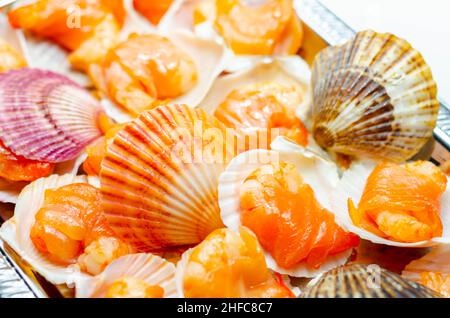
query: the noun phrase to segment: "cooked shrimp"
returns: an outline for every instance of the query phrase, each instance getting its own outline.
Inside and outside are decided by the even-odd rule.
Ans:
[[[426,240],[442,235],[442,222],[440,218],[440,197],[446,188],[447,180],[445,174],[430,162],[419,161],[400,165],[389,163],[381,163],[374,169],[367,180],[358,208],[355,208],[353,202],[349,202],[349,213],[354,224],[384,238],[390,239],[401,242],[416,242]]]
[[[246,150],[254,148],[269,148],[271,141],[279,135],[285,136],[303,146],[307,146],[307,131],[300,119],[296,115],[296,110],[304,98],[304,93],[303,89],[292,86],[285,86],[277,83],[269,82],[261,82],[263,83],[252,84],[233,90],[219,106],[216,110],[214,115],[223,123],[228,127],[236,129],[241,138],[246,138]]]
[[[213,232],[201,243],[192,250],[187,262],[183,279],[184,296],[189,298],[208,297],[253,297],[278,298],[293,297],[292,292],[283,284],[276,280],[267,268],[262,250],[255,236],[247,229],[241,228],[238,234],[229,229],[218,229]]]
[[[116,238],[102,213],[100,194],[99,190],[88,184],[80,184],[69,185],[56,189],[46,189],[44,203],[36,215],[35,221],[30,234],[31,239],[38,250],[44,254],[51,260],[59,264],[74,264],[78,262],[81,268],[91,274],[97,274],[116,258],[131,252],[130,247]]]
[[[27,62],[21,54],[10,45],[6,42],[0,38],[0,73],[5,72],[9,70],[18,69],[27,66]]]
[[[40,0],[30,4],[19,7],[9,12],[9,20],[12,26],[30,31],[38,35],[54,41],[58,44],[72,52],[69,59],[75,67],[84,70],[92,63],[100,62],[108,50],[116,44],[118,35],[125,16],[125,11],[121,0],[110,1],[102,0]]]
[[[358,237],[341,229],[335,222],[332,214],[320,206],[311,187],[303,181],[295,166],[289,163],[281,162],[262,166],[253,172],[245,181],[240,191],[241,222],[255,233],[260,243],[272,256],[280,267],[289,269],[305,261],[311,268],[319,268],[326,260],[328,256],[337,254],[357,246],[359,242]]]
[[[153,34],[140,35],[132,34],[128,39],[110,51],[101,65],[93,66],[90,71],[91,77],[99,89],[105,92],[117,103],[132,113],[136,115],[144,110],[152,108],[156,105],[154,101],[178,97],[191,89],[197,83],[197,72],[195,64],[192,59],[167,38]]]
[[[82,270],[88,273],[95,275],[100,273],[114,260],[122,256],[130,253],[130,247],[124,243],[120,240],[114,237],[101,236],[90,243],[84,250],[83,254],[80,255],[77,262]]]

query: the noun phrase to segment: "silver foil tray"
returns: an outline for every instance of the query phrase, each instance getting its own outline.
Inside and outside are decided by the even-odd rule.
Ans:
[[[20,268],[9,256],[5,251],[3,244],[2,244],[0,240],[0,298],[33,298],[38,297],[32,290],[31,286],[26,282],[26,277],[20,269]]]
[[[314,0],[294,0],[295,7],[305,26],[305,41],[300,54],[307,62],[311,64],[315,55],[326,46],[340,44],[353,37],[356,32],[318,1]],[[66,288],[49,284],[13,251],[0,241],[0,297],[54,297],[71,296],[71,291]],[[450,159],[450,108],[442,103],[436,129],[434,131],[434,139],[423,148],[424,156],[431,155],[432,161],[440,164]],[[387,252],[379,246],[371,245],[363,248],[376,258],[381,258]],[[0,225],[5,218],[3,211],[5,209],[11,210],[12,206],[5,207],[0,203]],[[396,271],[395,265],[383,264],[384,267]],[[410,259],[417,258],[417,255],[405,255],[404,260]],[[396,255],[405,251],[395,250]]]

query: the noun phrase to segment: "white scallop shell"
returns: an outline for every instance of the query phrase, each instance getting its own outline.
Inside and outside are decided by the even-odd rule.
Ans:
[[[431,251],[421,258],[413,261],[406,266],[401,275],[406,278],[420,283],[421,280],[420,275],[423,272],[429,272],[440,273],[445,276],[450,274],[450,245],[440,245],[432,248]]]
[[[72,284],[77,276],[86,276],[86,274],[81,273],[73,266],[66,266],[55,264],[50,261],[36,249],[30,238],[30,232],[35,220],[35,215],[43,204],[46,189],[58,188],[73,183],[97,183],[96,178],[67,174],[62,176],[55,175],[45,178],[39,179],[31,183],[22,190],[17,201],[14,213],[14,217],[3,224],[0,229],[0,238],[6,242],[25,261],[31,265],[33,269],[39,273],[51,283],[56,284]]]
[[[191,107],[197,107],[207,94],[216,78],[222,73],[225,64],[225,47],[214,41],[198,37],[186,31],[179,31],[164,35],[180,48],[190,56],[194,62],[197,70],[198,80],[197,84],[188,92],[170,101],[168,105],[181,104],[185,104]],[[105,98],[102,102],[106,112],[113,119],[120,123],[128,122],[134,118],[128,112],[121,107],[115,104],[109,99]]]
[[[178,295],[182,298],[186,298],[184,296],[184,283],[183,285],[184,280],[185,270],[191,254],[192,254],[193,248],[191,248],[184,252],[181,257],[176,266],[175,279],[177,291]]]
[[[136,11],[134,7],[133,0],[124,0],[124,8],[127,14],[121,32],[121,37],[124,41],[131,33],[148,33],[146,32],[152,33],[156,32],[156,27],[149,22],[146,18]]]
[[[94,277],[78,277],[75,283],[76,293],[76,298],[100,298],[104,297],[109,286],[117,280],[126,277],[131,277],[139,279],[150,285],[156,285],[164,288],[164,298],[178,298],[177,287],[175,281],[175,265],[156,255],[140,253],[141,254],[132,254],[123,256],[115,260],[108,265],[102,273]]]
[[[23,40],[17,33],[10,25],[7,16],[2,12],[0,12],[0,38],[4,40],[10,44],[13,48],[20,52],[25,56],[25,55],[22,49],[22,40]]]
[[[309,67],[305,61],[298,56],[291,56],[287,57],[254,57],[252,64],[244,69],[238,72],[222,76],[216,79],[209,92],[199,106],[212,114],[216,109],[226,98],[232,91],[244,86],[268,81],[277,83],[282,85],[298,87],[298,90],[306,90],[305,98],[298,107],[297,115],[303,120],[305,120],[310,109],[311,103],[309,88],[309,84],[311,75]]]
[[[338,184],[331,193],[330,202],[332,207],[331,211],[335,214],[336,222],[348,231],[352,232],[365,239],[377,244],[381,244],[402,247],[423,247],[436,245],[441,243],[450,244],[450,190],[448,187],[441,197],[441,218],[443,226],[443,236],[434,238],[428,241],[424,241],[411,243],[406,243],[398,242],[382,238],[368,231],[354,225],[349,215],[347,202],[350,197],[355,205],[358,206],[365,187],[366,181],[375,166],[374,162],[367,161],[363,162],[356,162],[348,169],[344,172]]]
[[[240,187],[251,172],[261,166],[273,162],[283,161],[295,164],[304,180],[311,186],[319,203],[325,208],[329,210],[331,209],[329,202],[329,194],[338,182],[338,171],[336,165],[311,151],[306,149],[291,142],[282,137],[277,137],[271,145],[272,151],[264,150],[252,150],[241,154],[234,158],[220,177],[218,189],[219,193],[219,203],[222,220],[226,226],[236,231],[241,224],[239,208],[240,203],[239,198]],[[317,270],[312,269],[301,263],[293,268],[289,269],[285,269],[277,265],[275,261],[269,253],[265,252],[267,264],[269,268],[279,273],[297,277],[314,277],[333,268],[344,264],[353,250],[349,250],[342,253],[328,257],[327,261]]]
[[[19,182],[9,181],[0,177],[0,202],[9,203],[16,203],[18,199],[20,193],[25,186],[30,183],[26,182]],[[75,159],[65,162],[56,164],[54,171],[54,174],[62,175],[67,174],[77,175],[79,169],[87,157],[87,153],[83,153]]]

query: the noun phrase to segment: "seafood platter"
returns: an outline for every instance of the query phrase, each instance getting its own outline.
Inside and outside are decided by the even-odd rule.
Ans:
[[[30,0],[24,1],[1,1],[0,24],[0,297],[144,298],[346,298],[355,297],[388,298],[450,297],[450,190],[449,179],[450,115],[447,106],[440,103],[432,71],[419,51],[397,35],[368,30],[356,33],[318,2],[311,0],[163,0]]]

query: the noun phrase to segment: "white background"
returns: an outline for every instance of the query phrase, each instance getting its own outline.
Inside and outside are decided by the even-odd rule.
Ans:
[[[434,77],[438,84],[440,98],[450,105],[450,0],[319,0],[335,13],[354,29],[361,30],[370,28],[380,32],[389,32],[406,39],[421,52],[432,69]]]

